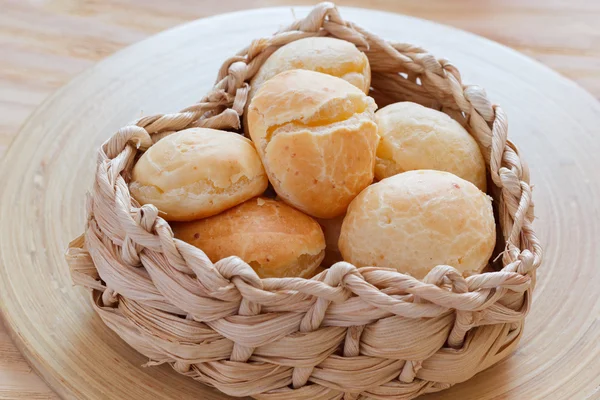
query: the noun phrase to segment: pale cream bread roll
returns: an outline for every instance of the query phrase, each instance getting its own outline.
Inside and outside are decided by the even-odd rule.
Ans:
[[[365,93],[369,92],[371,76],[369,62],[365,54],[357,49],[355,45],[347,41],[329,37],[312,37],[297,40],[282,46],[269,57],[251,80],[251,93],[256,93],[263,83],[282,72],[294,69],[304,69],[319,72],[338,77],[347,81],[355,86]]]
[[[133,168],[132,179],[129,186],[132,196],[141,204],[151,203],[157,207],[165,219],[171,221],[188,221],[214,215],[243,202],[264,192],[268,184],[268,180],[260,159],[252,143],[241,135],[235,133],[204,128],[193,128],[175,133],[160,140],[144,153]]]
[[[471,183],[448,172],[428,170],[415,170],[392,176],[370,186],[353,200],[343,221],[339,243],[339,248],[345,260],[359,267],[372,266],[393,268],[421,279],[436,265],[451,265],[466,275],[481,272],[492,255],[496,240],[496,232],[491,199]]]
[[[379,139],[374,118],[375,102],[361,91],[344,80],[317,72],[302,70],[292,70],[280,74],[266,82],[257,93],[250,104],[248,116],[250,135],[258,151],[274,189],[283,200],[310,215],[321,218],[332,218],[343,214],[351,200],[373,181],[376,149]]]
[[[312,37],[294,41],[279,48],[267,59],[250,82],[250,90],[247,105],[261,86],[268,80],[282,72],[294,69],[304,69],[323,73],[338,77],[345,80],[358,88],[365,93],[369,92],[371,77],[369,62],[365,54],[356,48],[354,44],[343,40],[327,37]],[[247,123],[247,112],[244,113],[245,130],[248,134]]]
[[[474,138],[456,121],[444,113],[410,102],[399,102],[384,107],[376,112],[376,119],[378,126],[378,132],[381,138],[377,151],[377,160],[375,170],[376,179],[380,180],[405,171],[421,169],[429,169],[450,172],[474,184],[482,191],[486,192],[486,168],[484,159]]]
[[[325,240],[319,224],[310,217],[284,203],[264,197],[249,200],[216,216],[196,221],[171,224],[176,237],[201,249],[214,262],[229,256],[238,256],[249,264],[261,278],[276,277],[309,277],[313,275],[324,256]]]

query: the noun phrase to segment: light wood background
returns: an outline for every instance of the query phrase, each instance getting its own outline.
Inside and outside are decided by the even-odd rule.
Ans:
[[[159,31],[190,20],[214,14],[248,8],[289,4],[315,4],[311,1],[256,0],[214,1],[166,1],[118,0],[94,1],[60,0],[52,1],[16,1],[0,1],[0,158],[28,115],[48,94],[97,61],[132,43]],[[573,79],[592,93],[596,98],[600,97],[600,1],[513,0],[500,2],[488,0],[428,1],[410,1],[378,0],[370,2],[370,7],[426,18],[470,31],[507,45],[535,58]],[[36,376],[14,347],[5,331],[0,326],[0,399],[53,399],[57,396]],[[337,1],[338,5],[365,6],[361,1]]]

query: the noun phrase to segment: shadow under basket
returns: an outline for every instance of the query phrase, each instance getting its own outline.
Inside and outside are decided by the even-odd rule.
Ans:
[[[507,120],[501,108],[491,104],[482,88],[462,84],[459,71],[452,64],[410,44],[388,42],[343,19],[332,3],[321,3],[309,15],[268,38],[259,39],[223,63],[214,88],[201,101],[177,113],[144,117],[119,130],[99,149],[94,186],[87,199],[88,218],[85,233],[70,244],[66,255],[74,282],[91,290],[94,308],[107,326],[154,364],[169,363],[177,371],[232,396],[250,396],[266,400],[303,399],[411,399],[425,393],[439,391],[466,380],[512,353],[523,332],[524,319],[530,307],[536,272],[543,253],[532,228],[533,212],[529,173],[515,145],[507,139]],[[331,36],[353,43],[368,56],[372,71],[372,95],[380,106],[399,101],[412,101],[443,111],[464,125],[476,140],[486,161],[499,231],[499,270],[466,277],[450,266],[436,266],[422,281],[388,268],[358,268],[346,262],[337,263],[311,279],[293,278],[260,279],[249,265],[235,256],[212,263],[200,249],[174,238],[170,227],[153,205],[140,206],[129,194],[128,181],[137,156],[165,135],[195,126],[239,131],[251,79],[263,62],[280,46],[310,36]]]

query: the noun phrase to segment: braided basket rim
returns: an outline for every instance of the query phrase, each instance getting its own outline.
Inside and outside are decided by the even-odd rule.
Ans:
[[[386,41],[342,18],[334,3],[320,3],[306,16],[270,37],[256,40],[221,65],[215,86],[201,101],[176,113],[143,117],[120,129],[99,148],[94,186],[87,198],[86,232],[69,244],[66,256],[74,283],[90,289],[94,308],[106,325],[149,360],[149,365],[168,363],[179,372],[234,396],[251,396],[262,399],[355,399],[365,397],[381,399],[411,399],[421,394],[442,390],[467,379],[510,354],[519,341],[535,283],[535,273],[542,260],[542,249],[532,227],[534,217],[528,168],[515,145],[507,138],[507,117],[500,107],[491,103],[482,87],[463,84],[458,69],[446,59],[438,59],[416,45]],[[504,246],[501,270],[463,277],[454,267],[439,265],[421,281],[392,269],[354,266],[341,261],[311,279],[295,278],[259,278],[252,268],[237,256],[212,263],[200,249],[174,238],[170,227],[153,205],[139,205],[130,195],[127,183],[137,155],[168,134],[196,126],[239,131],[252,77],[273,51],[292,41],[313,36],[330,36],[351,42],[366,54],[371,65],[373,93],[379,99],[412,101],[443,111],[465,126],[478,143],[487,165]]]

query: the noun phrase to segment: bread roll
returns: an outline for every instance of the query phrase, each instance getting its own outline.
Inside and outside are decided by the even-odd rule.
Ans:
[[[471,183],[447,172],[428,170],[418,170],[398,174],[370,186],[354,199],[342,224],[339,246],[344,259],[359,267],[368,266],[389,267],[421,279],[436,265],[451,265],[466,275],[480,272],[487,264],[495,245],[496,232],[491,199]]]
[[[386,106],[376,112],[376,119],[378,126],[378,132],[381,138],[377,151],[377,159],[375,171],[376,178],[380,180],[399,173],[411,170],[424,169],[440,170],[450,172],[474,184],[481,190],[486,192],[486,166],[476,141],[460,124],[444,113],[410,102],[401,102]]]
[[[168,136],[160,140],[145,152],[134,166],[129,191],[140,204],[152,203],[160,210],[163,217],[170,221],[188,221],[217,214],[244,201],[261,194],[267,188],[268,180],[255,148],[249,140],[236,133],[203,128],[192,128]]]
[[[317,72],[302,70],[292,70],[280,74],[265,83],[257,93],[250,104],[248,117],[250,134],[276,192],[283,200],[310,215],[321,218],[332,218],[344,213],[349,203],[358,193],[372,182],[374,176],[375,152],[379,138],[374,120],[375,103],[372,99],[344,80]]]
[[[344,260],[339,250],[338,244],[342,223],[344,218],[344,214],[335,218],[329,219],[316,219],[323,231],[325,238],[326,245],[325,256],[322,262],[322,266],[329,267],[339,261]]]
[[[365,93],[369,92],[371,77],[368,59],[364,53],[357,49],[355,45],[343,40],[327,37],[312,37],[294,41],[279,48],[265,61],[250,82],[250,91],[248,97],[247,105],[261,86],[268,80],[282,72],[295,69],[302,69],[320,72],[344,79],[358,88]],[[247,112],[244,112],[244,129],[247,134]]]
[[[209,218],[190,222],[171,224],[176,237],[203,250],[213,263],[225,257],[236,255],[248,263],[261,278],[276,277],[309,277],[316,270],[324,256],[325,240],[319,224],[308,216],[283,203],[267,198],[254,198],[220,214]]]
[[[355,45],[347,41],[329,37],[311,37],[294,41],[281,47],[270,56],[260,68],[250,82],[252,95],[268,80],[282,72],[295,69],[301,69],[319,72],[338,77],[347,81],[355,86],[365,93],[369,92],[371,76],[368,58],[364,53],[357,49]]]

